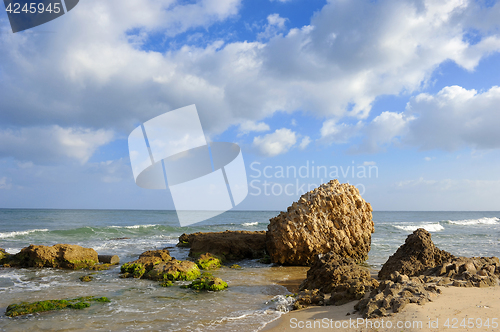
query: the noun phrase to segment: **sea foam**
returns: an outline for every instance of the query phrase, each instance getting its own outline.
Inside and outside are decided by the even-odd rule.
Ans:
[[[495,217],[487,218],[489,217],[482,217],[484,218],[474,219],[469,219],[453,221],[451,220],[445,221],[450,224],[466,226],[471,225],[492,225],[497,224],[500,220],[499,218]]]
[[[243,223],[240,225],[245,226],[257,226],[258,224],[258,222],[246,222],[248,223]]]
[[[46,232],[50,230],[46,229],[33,229],[31,230],[22,231],[6,232],[0,232],[0,239],[3,238],[10,238],[18,236],[26,235],[37,232]]]
[[[441,231],[445,229],[443,226],[438,223],[427,223],[429,224],[411,225],[395,225],[393,226],[397,228],[406,231],[410,231],[412,232],[418,229],[418,228],[422,228],[428,231],[429,232],[436,232]]]

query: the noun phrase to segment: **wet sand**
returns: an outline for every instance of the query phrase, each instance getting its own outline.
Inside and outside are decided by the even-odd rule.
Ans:
[[[329,306],[311,307],[282,315],[279,319],[267,325],[262,331],[278,331],[282,332],[291,331],[326,331],[331,330],[351,332],[358,331],[463,331],[500,331],[500,286],[495,287],[479,288],[440,287],[442,294],[435,296],[433,301],[424,305],[410,304],[401,312],[388,317],[365,320],[358,314],[354,314],[355,301],[339,306]]]

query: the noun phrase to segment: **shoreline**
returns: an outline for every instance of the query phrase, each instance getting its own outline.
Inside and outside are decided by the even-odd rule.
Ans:
[[[291,311],[264,326],[260,331],[277,332],[300,331],[326,331],[331,330],[351,332],[358,331],[430,331],[434,332],[446,330],[465,331],[498,331],[500,327],[500,286],[481,288],[474,287],[470,288],[440,286],[442,293],[434,297],[432,301],[423,305],[413,304],[407,305],[403,311],[383,318],[363,319],[359,313],[355,313],[353,308],[357,301],[353,301],[340,306],[314,306],[303,309]],[[484,327],[486,323],[490,327]]]

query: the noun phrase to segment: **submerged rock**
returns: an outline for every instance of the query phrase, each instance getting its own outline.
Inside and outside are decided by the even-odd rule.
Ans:
[[[227,288],[228,286],[226,282],[219,278],[215,277],[211,274],[205,272],[198,278],[188,285],[186,285],[186,288],[192,288],[190,289],[200,290],[219,291]]]
[[[312,265],[315,255],[332,252],[339,256],[351,258],[357,262],[366,260],[371,244],[371,235],[374,231],[374,224],[372,220],[371,205],[361,197],[357,188],[348,184],[341,184],[335,179],[301,196],[298,202],[294,202],[286,211],[271,219],[268,227],[266,245],[272,262],[285,265]]]
[[[340,305],[355,300],[359,300],[373,289],[377,288],[379,284],[378,281],[372,278],[368,269],[357,264],[352,259],[339,257],[332,252],[317,258],[307,273],[307,278],[300,284],[300,290],[312,290],[316,289],[323,293],[332,293],[328,304],[335,305]]]
[[[378,274],[379,279],[383,280],[390,279],[392,274],[396,272],[409,276],[418,276],[428,269],[433,268],[453,258],[453,255],[443,250],[438,249],[432,242],[430,233],[424,229],[420,228],[408,236],[404,244],[397,249],[396,253],[392,255],[382,267]]]
[[[237,260],[263,258],[266,254],[266,233],[263,231],[225,231],[223,232],[200,232],[189,234],[182,234],[179,238],[179,244],[190,247],[190,251],[189,255],[192,257],[197,257],[205,252],[220,257],[224,260]]]
[[[31,245],[22,249],[18,254],[11,256],[9,263],[11,266],[22,267],[46,267],[59,268],[78,269],[91,267],[98,263],[98,254],[94,249],[81,247],[77,245],[61,244],[57,244],[53,246]]]
[[[40,312],[65,309],[83,309],[89,307],[91,304],[91,302],[110,302],[109,298],[103,297],[94,297],[90,296],[88,297],[84,297],[72,299],[60,300],[50,300],[33,302],[31,303],[23,302],[19,304],[12,304],[7,307],[5,315],[9,317],[13,317]]]

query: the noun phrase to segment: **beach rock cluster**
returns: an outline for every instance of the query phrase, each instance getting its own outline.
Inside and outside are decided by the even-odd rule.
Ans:
[[[223,260],[231,260],[254,259],[263,258],[267,255],[266,248],[266,231],[225,231],[223,232],[214,232],[206,233],[200,232],[189,234],[182,234],[179,238],[179,242],[178,246],[190,247],[189,257],[197,257],[202,254],[207,253],[220,257]]]
[[[438,249],[432,242],[430,233],[424,229],[420,228],[408,236],[404,244],[397,249],[396,253],[392,255],[382,267],[378,274],[379,280],[385,280],[390,279],[391,274],[397,272],[409,276],[417,276],[422,274],[427,270],[442,264],[447,261],[455,257],[446,251]]]
[[[75,269],[90,268],[99,262],[97,252],[91,248],[85,248],[77,245],[61,244],[57,244],[53,246],[33,245],[24,248],[18,253],[9,257],[8,262],[4,263],[14,267],[45,267],[60,268]]]
[[[328,253],[324,255],[319,255],[307,273],[307,277],[300,286],[300,290],[317,290],[322,293],[332,293],[327,304],[336,305],[344,304],[353,300],[358,300],[362,298],[372,290],[379,286],[378,281],[372,278],[368,269],[359,265],[353,260],[349,258],[338,257],[335,253]]]
[[[354,308],[361,313],[364,318],[372,318],[385,316],[402,311],[407,304],[414,303],[421,305],[433,300],[431,299],[441,292],[434,284],[430,284],[424,283],[422,279],[418,277],[409,277],[406,275],[402,275],[396,272],[393,276],[395,280],[385,280],[380,283],[378,287],[371,292],[370,296],[359,301]]]
[[[210,273],[204,272],[201,276],[196,279],[190,284],[182,287],[186,288],[190,288],[196,290],[219,291],[227,288],[228,286],[226,282],[219,278],[214,276]]]
[[[169,251],[165,249],[161,250],[153,250],[142,253],[137,260],[123,264],[121,267],[122,278],[129,278],[127,277],[139,278],[162,281],[193,280],[200,276],[201,273],[196,263],[189,261],[181,261],[171,257]]]
[[[286,211],[271,219],[266,236],[266,245],[272,262],[284,265],[299,265],[306,266],[312,264],[316,255],[332,252],[341,257],[347,257],[359,262],[366,260],[371,244],[371,235],[374,231],[374,225],[372,219],[372,208],[361,196],[357,188],[348,184],[341,184],[335,179],[301,196],[299,200],[291,205]]]
[[[299,292],[295,297],[295,301],[293,305],[293,309],[297,310],[309,306],[319,306],[325,304],[325,294],[318,289],[310,290],[306,289]]]

